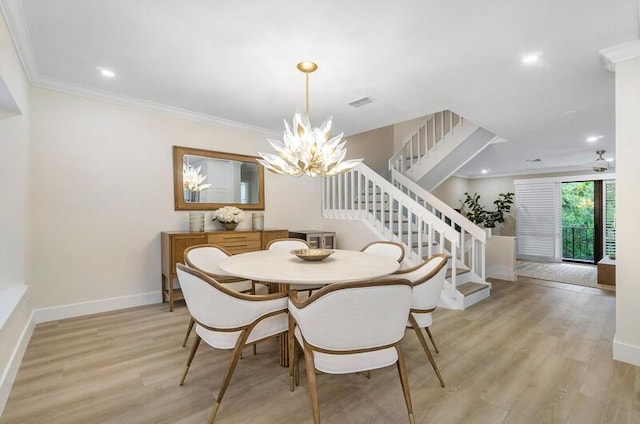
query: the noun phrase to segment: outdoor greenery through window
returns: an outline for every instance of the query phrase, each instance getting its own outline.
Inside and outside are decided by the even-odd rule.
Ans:
[[[594,222],[594,181],[562,183],[562,236],[563,258],[568,259],[573,259],[590,261],[594,261],[594,233],[595,229]]]

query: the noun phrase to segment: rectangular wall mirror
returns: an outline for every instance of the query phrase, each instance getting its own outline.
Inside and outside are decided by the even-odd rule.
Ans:
[[[214,210],[224,206],[233,206],[246,210],[264,210],[264,168],[256,162],[256,157],[229,153],[212,151],[178,146],[173,146],[174,192],[175,210]]]

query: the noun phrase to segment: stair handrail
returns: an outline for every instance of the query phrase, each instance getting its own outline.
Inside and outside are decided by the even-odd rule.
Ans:
[[[429,152],[436,149],[438,144],[444,142],[446,135],[451,133],[454,128],[462,126],[464,122],[463,117],[449,110],[444,110],[425,117],[424,121],[419,124],[417,128],[412,131],[405,137],[402,145],[390,158],[388,164],[389,169],[396,169],[402,171],[410,170],[416,163],[421,163],[423,156],[429,157]],[[440,116],[440,132],[436,134],[437,117]],[[413,151],[414,142],[413,141],[417,136],[417,152]],[[433,121],[433,132],[428,130],[430,121]],[[449,116],[448,124],[445,128],[445,114]],[[423,131],[424,150],[422,148],[422,140],[420,136],[421,131]],[[432,149],[429,148],[429,140],[432,139]],[[454,116],[458,121],[454,126]],[[409,158],[409,163],[404,162],[406,158]]]
[[[448,240],[457,242],[460,234],[453,228],[445,223],[445,222],[405,193],[400,190],[394,185],[364,163],[360,163],[354,170],[360,172],[365,175],[376,184],[398,200],[400,200],[404,206],[411,207],[412,210],[424,209],[422,215],[429,218],[428,221],[434,222],[434,230],[445,235]]]
[[[440,211],[442,215],[450,219],[452,223],[459,226],[472,236],[480,241],[481,243],[486,244],[486,238],[487,234],[484,230],[457,211],[404,175],[395,169],[391,169],[391,179],[393,184],[401,185],[400,190],[404,192],[403,187],[416,196],[415,199],[421,199],[435,211]]]
[[[408,256],[418,260],[433,253],[433,242],[438,242],[439,252],[443,254],[446,244],[451,256],[450,297],[455,300],[458,295],[456,290],[457,278],[457,263],[459,259],[460,235],[457,231],[399,189],[366,165],[361,163],[346,173],[322,179],[321,202],[323,217],[364,219],[373,224],[390,239],[403,244],[408,251]],[[399,216],[403,218],[404,208],[407,212],[407,239],[406,244],[402,237],[402,220],[395,229],[390,215],[389,226],[385,225],[385,213],[392,212],[393,202],[389,202],[388,211],[381,200],[379,209],[377,198],[384,199],[384,194],[388,194],[390,199],[398,203],[400,212]],[[417,253],[413,251],[414,234],[417,242]],[[416,217],[417,228],[412,228],[412,217]],[[423,252],[422,242],[427,242],[427,251]],[[427,230],[427,239],[424,239],[423,225]],[[374,191],[369,195],[369,181]],[[355,201],[365,195],[365,202]],[[370,205],[373,209],[373,217],[369,211]],[[380,188],[380,194],[377,194],[377,188]],[[398,230],[397,236],[393,230]]]

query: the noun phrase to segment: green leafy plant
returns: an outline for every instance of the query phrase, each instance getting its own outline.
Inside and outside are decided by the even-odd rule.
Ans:
[[[495,228],[497,223],[504,223],[506,214],[510,212],[514,194],[510,192],[506,193],[500,193],[497,199],[492,203],[496,206],[494,210],[488,210],[479,203],[480,197],[476,192],[472,196],[467,192],[464,193],[465,198],[462,202],[462,214],[475,224],[482,225],[486,228]]]

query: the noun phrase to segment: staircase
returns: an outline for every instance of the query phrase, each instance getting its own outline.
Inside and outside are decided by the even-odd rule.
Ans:
[[[486,235],[484,231],[400,173],[395,172],[396,181],[394,185],[362,163],[345,174],[322,179],[322,213],[325,218],[358,219],[365,223],[379,238],[401,243],[406,251],[405,261],[409,264],[417,263],[436,253],[446,253],[449,257],[449,268],[441,299],[441,305],[451,309],[463,309],[489,296],[491,287],[485,280],[485,255]]]
[[[427,116],[417,128],[405,137],[403,144],[389,160],[389,169],[394,170],[414,181],[427,190],[433,190],[491,143],[500,139],[494,134],[476,125],[453,112],[447,110]]]

